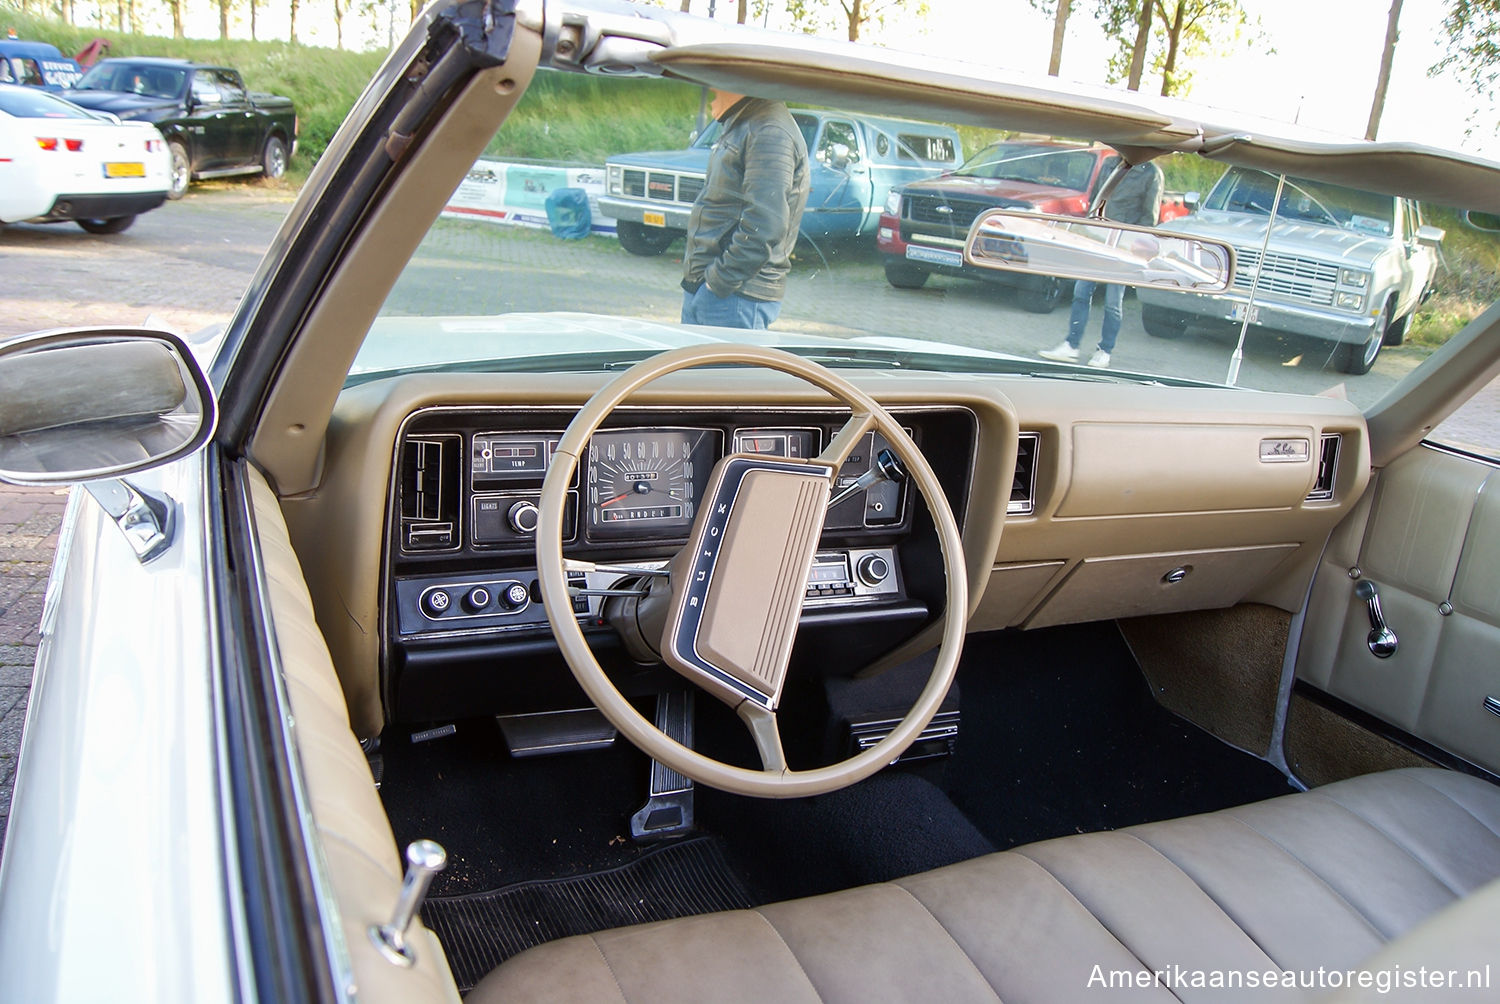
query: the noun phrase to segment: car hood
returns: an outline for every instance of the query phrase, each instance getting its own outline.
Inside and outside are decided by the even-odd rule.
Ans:
[[[691,148],[686,150],[664,151],[653,151],[621,154],[607,158],[607,163],[611,165],[665,169],[702,174],[706,174],[710,150],[701,148]]]
[[[380,317],[374,322],[351,369],[350,376],[462,365],[466,363],[521,362],[529,357],[586,356],[615,353],[654,352],[686,346],[738,343],[812,352],[818,355],[854,357],[861,353],[919,354],[964,359],[1024,364],[1027,369],[1037,369],[1037,362],[1030,358],[915,339],[877,336],[839,338],[790,332],[699,327],[578,312],[517,313],[494,316]]]
[[[1346,265],[1369,265],[1392,244],[1394,238],[1376,236],[1355,231],[1299,221],[1278,222],[1272,230],[1270,246],[1278,252],[1315,258]],[[1239,248],[1259,249],[1266,237],[1268,218],[1262,216],[1218,211],[1201,211],[1162,225],[1162,229],[1223,241]]]
[[[1008,199],[1029,205],[1053,199],[1071,198],[1080,195],[1079,191],[1070,188],[1009,180],[953,175],[943,175],[938,177],[910,183],[904,187],[908,193],[943,194],[959,198]]]
[[[68,100],[80,106],[91,110],[108,112],[121,117],[138,117],[144,112],[175,109],[177,105],[176,101],[130,93],[105,90],[75,90],[68,93]]]

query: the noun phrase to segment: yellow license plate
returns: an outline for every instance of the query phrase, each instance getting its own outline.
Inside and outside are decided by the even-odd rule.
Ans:
[[[106,178],[134,178],[145,177],[145,165],[140,162],[107,162],[103,165]]]
[[[660,227],[665,227],[666,223],[664,213],[652,212],[647,211],[643,213],[643,224]]]

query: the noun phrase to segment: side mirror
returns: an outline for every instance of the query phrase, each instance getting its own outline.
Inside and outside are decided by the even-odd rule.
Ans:
[[[1182,200],[1185,207],[1191,212],[1196,212],[1201,201],[1201,193],[1198,191],[1188,191],[1183,194]]]
[[[838,170],[843,170],[858,160],[858,154],[850,148],[847,144],[836,142],[824,148],[822,152],[824,163],[831,168]]]
[[[1048,215],[1016,210],[990,209],[981,214],[970,229],[964,252],[964,262],[978,268],[1155,288],[1218,294],[1228,289],[1234,274],[1235,255],[1230,245],[1180,234],[1103,220]]]
[[[104,328],[96,329],[60,329],[29,335],[0,344],[0,480],[23,484],[75,483],[122,477],[160,466],[196,451],[213,435],[217,413],[213,392],[189,348],[173,334],[146,329]]]
[[[1418,228],[1415,234],[1416,242],[1420,245],[1436,248],[1441,243],[1445,236],[1445,230],[1429,225],[1423,225]]]

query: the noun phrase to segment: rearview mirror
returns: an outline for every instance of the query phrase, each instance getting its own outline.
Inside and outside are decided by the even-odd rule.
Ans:
[[[1234,276],[1234,252],[1229,245],[1162,231],[1104,220],[1054,216],[1022,211],[991,209],[980,215],[971,227],[964,251],[965,263],[981,268],[1144,287],[1212,293],[1227,291]]]
[[[217,410],[211,388],[187,346],[174,335],[149,329],[105,328],[50,330],[0,344],[0,480],[24,484],[57,484],[120,477],[159,466],[199,449],[213,433]]]

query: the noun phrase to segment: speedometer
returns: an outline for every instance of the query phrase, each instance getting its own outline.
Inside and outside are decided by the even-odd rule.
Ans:
[[[594,538],[681,536],[692,523],[700,491],[714,459],[713,434],[705,430],[646,429],[596,432],[589,445],[587,483],[589,533]]]

